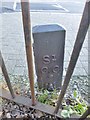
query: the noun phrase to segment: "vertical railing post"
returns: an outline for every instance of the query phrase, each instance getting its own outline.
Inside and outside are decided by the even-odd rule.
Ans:
[[[81,120],[85,120],[86,119],[89,114],[90,116],[90,107],[88,107],[88,108],[84,114],[78,119]]]
[[[72,76],[73,72],[79,56],[83,43],[85,39],[86,34],[90,23],[90,16],[87,15],[90,13],[88,13],[90,9],[90,0],[88,0],[85,5],[85,7],[81,21],[78,33],[77,34],[76,40],[73,50],[69,64],[66,75],[64,80],[64,84],[63,84],[61,92],[59,96],[57,105],[55,109],[54,113],[55,115],[58,111],[61,104],[67,88],[69,84],[71,76]]]
[[[28,69],[29,78],[30,84],[31,93],[32,101],[32,105],[35,105],[35,99],[34,84],[34,73],[33,62],[33,58],[32,53],[33,55],[32,48],[32,41],[31,28],[30,17],[30,13],[29,0],[21,0],[22,15],[23,22],[24,34],[25,39],[26,53],[27,57]]]
[[[4,76],[6,82],[9,90],[11,94],[12,98],[15,98],[15,96],[11,85],[9,76],[7,72],[7,71],[3,58],[1,54],[1,51],[0,54],[0,64],[2,72]]]

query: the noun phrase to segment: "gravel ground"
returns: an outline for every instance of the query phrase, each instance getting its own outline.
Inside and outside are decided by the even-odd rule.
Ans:
[[[45,117],[45,120],[51,119],[52,120],[58,120],[58,119],[52,116],[46,114],[37,110],[32,109],[24,106],[22,105],[15,104],[14,102],[10,102],[10,101],[3,100],[2,107],[3,111],[2,109],[2,116],[0,117],[5,118],[21,118],[25,119],[26,118],[30,119],[31,118],[33,120],[40,120],[38,119],[43,120],[44,120]]]
[[[73,90],[77,89],[75,90],[77,90],[79,95],[81,95],[84,100],[87,101],[88,101],[88,87],[89,89],[88,81],[88,77],[84,76],[78,76],[76,77],[72,77],[71,81],[70,82],[69,86],[67,90],[67,94],[72,94]]]
[[[89,88],[88,81],[88,77],[86,76],[73,76],[70,81],[67,91],[67,92],[71,92],[70,93],[75,89],[77,89],[77,90],[82,96],[83,97],[89,96],[88,95],[88,86]],[[26,93],[26,96],[29,91],[30,93],[29,88],[30,90],[29,85],[29,80],[27,76],[15,76],[9,75],[10,77],[10,79],[13,89],[17,92],[20,92],[16,94],[21,94],[25,95]],[[0,76],[0,82],[2,85],[2,87],[6,87],[4,88],[8,89],[5,81],[3,76],[1,74]],[[35,87],[36,89],[37,85],[35,82]],[[18,91],[17,90],[18,88]]]
[[[49,118],[53,120],[55,119],[56,120],[56,118],[52,118],[51,116],[47,115],[46,114],[39,111],[36,111],[30,108],[26,108],[25,106],[15,104],[15,103],[5,100],[0,99],[0,103],[2,107],[2,111],[0,112],[0,116],[2,116],[4,118],[32,118],[30,119],[34,120],[42,118],[41,120],[44,120],[45,116],[46,118],[45,120]],[[82,97],[86,102],[88,99],[88,78],[83,76],[78,76],[80,77],[72,77],[72,79],[71,80],[65,96],[65,98],[69,96],[69,95],[73,97],[73,91],[76,90],[78,91],[78,95],[81,96],[82,96]],[[12,86],[16,94],[23,95],[29,97],[30,97],[29,82],[27,81],[29,81],[27,76],[14,76],[10,75],[10,78]],[[0,76],[0,80],[3,80],[1,81],[0,82],[1,83],[3,84],[0,84],[0,86],[6,89],[8,89],[3,77],[4,76]],[[35,85],[35,92],[37,95],[37,85]]]

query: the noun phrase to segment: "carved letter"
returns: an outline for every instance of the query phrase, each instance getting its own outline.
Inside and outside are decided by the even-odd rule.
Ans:
[[[52,61],[56,62],[54,61],[56,61],[56,56],[54,55],[52,55]]]
[[[57,65],[56,64],[53,70],[54,73],[58,73],[59,71],[59,66]]]
[[[48,71],[48,67],[44,67],[41,69],[42,73],[46,73]]]
[[[49,55],[45,55],[43,58],[44,65],[45,64],[49,64],[50,63],[50,59]]]

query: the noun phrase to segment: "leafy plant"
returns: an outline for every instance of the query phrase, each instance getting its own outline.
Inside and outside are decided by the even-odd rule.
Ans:
[[[88,106],[81,104],[83,103],[76,103],[78,104],[74,106],[74,110],[77,114],[81,115],[86,111],[87,107]]]
[[[61,115],[63,118],[70,118],[70,114],[68,110],[62,110]]]
[[[46,90],[40,92],[42,93],[38,95],[37,98],[39,102],[51,105],[55,106],[55,103],[57,99],[58,95],[57,96],[57,91],[55,90],[52,92],[50,92]]]
[[[54,90],[51,94],[51,99],[57,99],[58,97],[56,89],[54,89]]]
[[[87,106],[84,100],[83,101],[81,97],[77,97],[79,96],[77,91],[76,90],[73,92],[74,100],[73,98],[69,98],[71,102],[70,105],[65,104],[65,107],[64,105],[63,109],[61,113],[61,116],[65,118],[69,118],[72,114],[82,115],[87,109]],[[73,103],[73,104],[72,105],[72,103]]]
[[[82,99],[78,94],[77,90],[76,89],[73,93],[74,99],[73,97],[67,98],[67,100],[64,100],[63,104],[62,102],[63,108],[63,110],[61,112],[61,116],[65,118],[71,118],[69,117],[73,114],[81,115],[87,110],[87,106],[84,100],[82,100]],[[37,98],[39,102],[50,105],[55,106],[56,103],[58,98],[57,90],[56,89],[52,92],[47,91],[49,90],[41,90],[40,93],[42,93],[38,95]],[[68,101],[68,104],[67,102]]]
[[[76,99],[77,95],[78,94],[76,90],[74,90],[73,95]]]
[[[65,106],[64,106],[63,110],[61,112],[61,116],[65,118],[70,118],[71,115],[75,113],[73,110],[71,105],[67,105]]]
[[[38,98],[38,101],[42,103],[46,103],[46,102],[48,98],[48,92],[49,91],[45,90],[44,91],[42,94],[38,95],[37,100]]]

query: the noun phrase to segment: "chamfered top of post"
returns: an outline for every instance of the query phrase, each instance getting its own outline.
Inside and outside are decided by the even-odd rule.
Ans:
[[[60,31],[64,31],[65,29],[61,26],[57,24],[48,24],[44,25],[38,25],[34,27],[33,28],[33,33],[40,33],[47,32]]]

